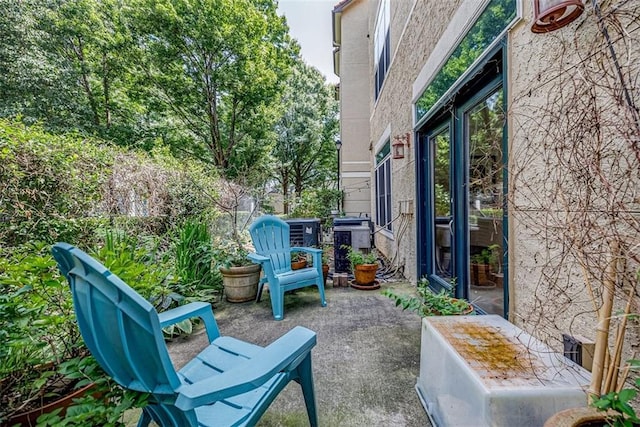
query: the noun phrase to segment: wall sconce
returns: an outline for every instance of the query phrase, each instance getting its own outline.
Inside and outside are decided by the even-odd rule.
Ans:
[[[567,25],[576,19],[584,10],[584,5],[581,0],[533,0],[534,6],[534,22],[532,26],[531,31],[535,33],[544,33],[554,31]]]
[[[410,133],[407,133],[403,135],[398,135],[394,137],[394,141],[392,145],[392,159],[401,159],[405,157],[405,153],[404,149],[406,144],[408,150],[410,147]]]

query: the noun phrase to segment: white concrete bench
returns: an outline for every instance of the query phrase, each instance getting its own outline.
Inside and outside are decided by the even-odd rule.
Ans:
[[[427,317],[423,319],[420,372],[416,387],[421,400],[433,423],[438,427],[453,426],[457,427],[472,426],[542,426],[548,417],[563,409],[586,405],[586,390],[590,381],[590,373],[499,316],[476,316]]]

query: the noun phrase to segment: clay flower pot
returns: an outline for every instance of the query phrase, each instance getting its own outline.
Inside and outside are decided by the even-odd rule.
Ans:
[[[354,266],[354,271],[355,281],[357,285],[370,285],[374,283],[376,274],[378,267],[378,263],[374,264],[360,264]]]
[[[292,270],[296,270],[304,268],[307,266],[307,260],[305,259],[299,259],[301,260],[293,261],[291,262],[291,266]]]

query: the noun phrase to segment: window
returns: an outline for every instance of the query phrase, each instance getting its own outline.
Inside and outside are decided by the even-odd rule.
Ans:
[[[391,167],[390,140],[387,140],[383,147],[376,156],[375,182],[376,188],[376,225],[390,231],[392,230],[391,189]]]
[[[378,11],[374,36],[375,79],[374,83],[375,91],[375,100],[377,100],[388,70],[390,62],[390,38],[389,34],[390,16],[390,0],[382,0]]]

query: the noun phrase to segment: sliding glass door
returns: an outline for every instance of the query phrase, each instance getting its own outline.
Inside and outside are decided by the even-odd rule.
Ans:
[[[505,222],[507,218],[505,210],[505,178],[504,131],[505,127],[504,96],[501,77],[487,81],[462,103],[441,115],[438,121],[421,129],[423,145],[421,149],[423,174],[422,196],[425,215],[427,222],[422,254],[429,261],[424,263],[432,290],[450,289],[459,297],[468,299],[485,312],[504,315],[506,290],[502,291],[507,245]]]

